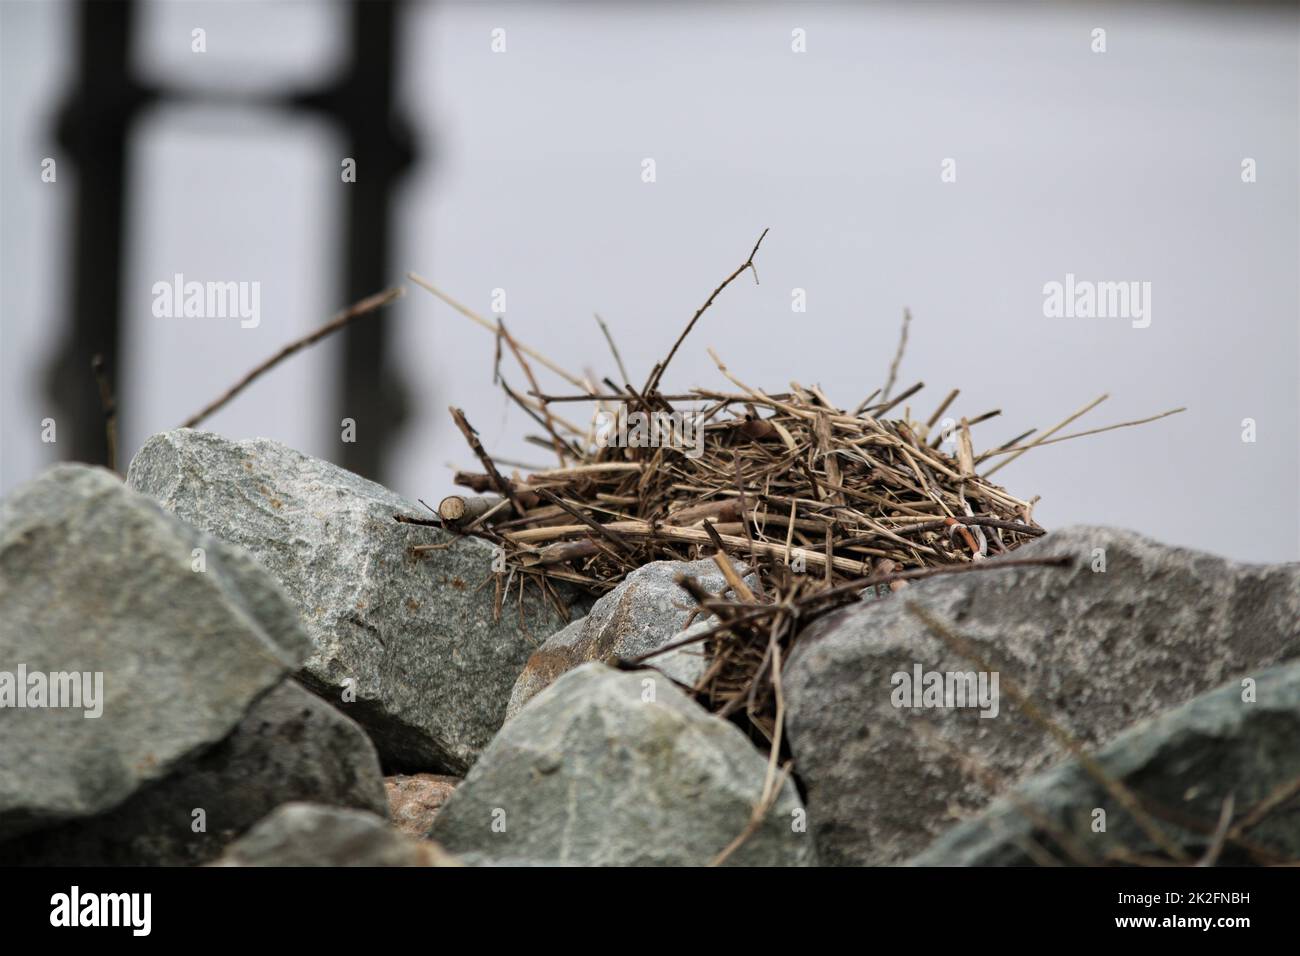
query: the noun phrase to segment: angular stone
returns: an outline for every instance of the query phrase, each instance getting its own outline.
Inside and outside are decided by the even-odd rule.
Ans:
[[[226,737],[256,700],[305,659],[311,645],[297,623],[297,613],[276,584],[246,555],[178,520],[103,468],[61,464],[19,489],[0,505],[0,786],[0,840],[58,822],[91,816],[120,804],[143,785],[168,775],[183,759]],[[89,674],[92,694],[98,674],[102,680],[101,716],[87,718],[85,708],[18,708],[7,696],[20,668],[31,674]]]
[[[563,675],[506,724],[436,817],[430,835],[468,864],[551,865],[706,865],[744,831],[761,796],[768,764],[735,725],[708,713],[654,671],[624,672],[592,661]],[[738,865],[804,865],[816,862],[814,848],[793,783],[787,779],[763,822],[726,862]]]
[[[1095,756],[1105,774],[1122,784],[1153,812],[1155,824],[1194,862],[1209,853],[1225,801],[1232,797],[1234,823],[1249,817],[1253,809],[1300,777],[1300,664],[1290,663],[1254,674],[1254,702],[1243,701],[1243,683],[1237,680],[1124,732]],[[999,798],[981,815],[950,830],[911,862],[916,865],[945,866],[1033,865],[1050,859],[1060,863],[1092,863],[1123,851],[1148,857],[1162,855],[1162,847],[1079,761],[1071,760],[1025,782],[1010,796]],[[1264,814],[1245,834],[1249,841],[1276,854],[1272,861],[1254,859],[1232,840],[1225,844],[1216,862],[1228,865],[1300,859],[1300,812],[1290,800]],[[1164,810],[1174,810],[1173,819],[1200,821],[1194,830],[1171,822]],[[1105,812],[1105,831],[1093,831],[1098,808]]]
[[[128,483],[158,499],[168,510],[253,553],[293,598],[316,648],[300,677],[308,687],[345,711],[368,730],[386,764],[396,769],[465,771],[501,724],[511,687],[536,644],[564,623],[532,587],[523,602],[526,630],[521,627],[517,600],[512,596],[497,622],[493,620],[492,550],[484,541],[454,538],[436,529],[397,523],[393,514],[421,515],[423,509],[380,486],[337,467],[264,439],[235,442],[211,433],[180,429],[152,436],[129,467]],[[452,543],[447,550],[412,555],[412,544]],[[356,696],[345,702],[345,689]]]
[[[367,812],[297,802],[283,805],[231,846],[215,866],[323,867],[393,867],[458,866],[458,862],[434,843],[409,837],[395,830],[379,817]]]
[[[227,739],[176,766],[168,777],[143,789],[115,809],[100,816],[33,833],[0,846],[0,861],[15,864],[102,866],[139,865],[195,865],[214,860],[229,843],[283,803],[300,799],[387,815],[388,806],[377,754],[361,727],[289,678],[258,700]],[[197,810],[202,810],[203,829],[195,830]]]
[[[724,578],[711,558],[693,562],[665,561],[649,563],[630,573],[618,586],[595,602],[588,615],[552,635],[529,658],[512,691],[506,717],[510,720],[525,704],[562,674],[590,660],[613,665],[620,658],[631,659],[708,628],[717,620],[697,620],[684,631],[697,603],[675,582],[678,575],[690,577],[715,594],[727,586]],[[651,659],[648,663],[678,682],[691,686],[704,673],[704,661],[698,649],[689,645]]]
[[[422,837],[428,833],[438,812],[461,782],[461,778],[432,774],[417,774],[413,775],[396,775],[385,778],[384,783],[388,798],[389,815],[396,829],[413,836]]]
[[[973,708],[895,708],[892,675],[915,670],[968,673],[977,668],[929,632],[904,606],[911,600],[963,634],[1004,679],[1018,684],[1042,709],[1089,748],[1103,746],[1135,721],[1176,706],[1235,675],[1253,672],[1300,653],[1300,565],[1250,566],[1153,542],[1130,532],[1079,526],[1055,533],[1017,551],[1016,557],[1071,555],[1079,558],[1072,568],[1013,568],[919,581],[890,597],[855,605],[815,622],[802,636],[784,674],[790,744],[806,794],[822,861],[839,864],[877,864],[901,861],[921,850],[952,821],[952,812],[975,813],[993,798],[987,780],[1010,785],[1067,756],[1067,751],[1023,714],[1003,689],[996,718],[985,719]]]

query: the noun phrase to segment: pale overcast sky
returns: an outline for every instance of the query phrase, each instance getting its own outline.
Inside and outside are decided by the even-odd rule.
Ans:
[[[998,444],[1031,427],[1047,428],[1104,391],[1112,397],[1075,426],[1096,427],[1187,405],[1188,412],[1154,424],[1035,450],[997,474],[1016,496],[1043,496],[1035,516],[1045,525],[1107,523],[1248,561],[1300,558],[1300,222],[1296,10],[1189,5],[1000,4],[992,6],[474,4],[412,6],[404,15],[402,101],[425,152],[402,189],[392,278],[414,269],[485,314],[501,287],[513,333],[576,370],[613,371],[592,312],[604,316],[637,379],[664,353],[695,309],[770,226],[758,263],[762,285],[739,281],[714,305],[674,362],[665,386],[723,385],[704,348],[712,345],[742,379],[769,389],[814,382],[850,408],[884,381],[905,305],[915,317],[899,383],[927,382],[913,409],[925,418],[951,387],[961,387],[958,415],[1002,408],[1003,417],[977,427],[977,444]],[[146,120],[131,157],[136,186],[123,296],[128,362],[119,372],[125,453],[188,415],[281,345],[322,322],[343,303],[335,268],[342,147],[325,126],[240,113],[160,110]],[[0,0],[0,486],[6,493],[58,456],[38,439],[45,402],[37,387],[66,305],[64,262],[72,173],[42,185],[38,163],[52,154],[50,113],[68,82],[72,5]],[[492,338],[415,288],[393,309],[400,360],[419,405],[387,478],[401,494],[435,500],[449,489],[449,465],[472,462],[445,409],[461,405],[496,454],[544,461],[518,438],[532,428],[491,386]],[[144,4],[136,60],[149,77],[167,82],[260,89],[321,78],[342,54],[341,11],[319,3]],[[330,343],[293,359],[207,423],[231,437],[269,436],[325,458],[341,457],[324,375],[333,359]],[[201,279],[261,282],[261,325],[154,319],[151,286],[177,272]],[[1079,281],[1150,283],[1149,327],[1125,318],[1045,317],[1043,287],[1072,275]],[[192,27],[207,30],[208,53],[189,52]],[[793,289],[806,289],[807,312],[791,312]],[[1256,441],[1242,441],[1243,419],[1255,420]],[[656,181],[642,181],[643,160],[654,159]],[[505,30],[505,52],[491,51],[496,28]],[[1254,160],[1256,182],[1242,182],[1245,159]],[[806,53],[791,50],[794,30],[806,37]]]

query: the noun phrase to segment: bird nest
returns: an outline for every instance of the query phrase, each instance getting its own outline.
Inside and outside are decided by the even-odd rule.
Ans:
[[[692,644],[705,658],[704,676],[688,690],[709,710],[736,720],[776,757],[782,748],[780,670],[804,626],[823,612],[867,596],[887,596],[916,578],[1025,564],[1060,564],[1061,558],[985,560],[1007,554],[1046,532],[1032,516],[1036,498],[1020,498],[988,479],[1004,464],[1033,447],[1078,436],[1054,435],[1100,402],[1101,398],[1040,435],[1033,429],[982,453],[975,450],[974,427],[1001,414],[996,410],[965,418],[949,414],[960,392],[951,389],[928,416],[912,411],[921,383],[891,395],[911,319],[906,314],[899,348],[885,383],[850,410],[836,406],[817,385],[793,382],[779,391],[748,385],[709,352],[728,387],[669,394],[661,388],[663,374],[688,334],[724,288],[753,267],[762,236],[747,260],[716,288],[640,387],[634,386],[608,329],[600,323],[620,377],[579,377],[513,337],[502,320],[488,321],[414,274],[411,279],[496,336],[495,381],[540,429],[527,440],[557,455],[558,467],[510,471],[486,451],[461,408],[450,411],[480,466],[456,473],[454,481],[468,491],[441,500],[436,519],[413,519],[491,541],[499,550],[495,576],[498,614],[517,587],[522,614],[524,590],[533,585],[567,617],[557,581],[602,594],[649,561],[714,559],[728,585],[713,594],[693,579],[678,579],[710,625],[621,667],[647,667],[660,654]],[[535,374],[540,366],[572,386],[567,394],[544,393]],[[513,357],[529,388],[512,388],[501,369],[506,356]]]

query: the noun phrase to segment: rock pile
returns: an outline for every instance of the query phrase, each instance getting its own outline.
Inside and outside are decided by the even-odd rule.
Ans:
[[[184,523],[104,469],[62,464],[13,494],[0,509],[0,757],[0,861],[42,863],[197,863],[212,858],[233,837],[287,800],[300,799],[380,811],[385,805],[380,765],[372,743],[352,720],[303,691],[291,677],[312,651],[295,610],[278,584],[244,552]]]
[[[1072,569],[1038,568],[933,579],[910,587],[896,599],[861,603],[817,621],[804,636],[787,672],[790,738],[818,833],[835,833],[824,851],[832,863],[896,863],[920,851],[952,822],[952,811],[978,811],[1004,786],[1070,756],[1049,732],[1025,715],[1007,694],[1007,681],[1013,682],[1088,750],[1107,744],[1131,724],[1169,709],[1233,677],[1253,675],[1300,652],[1300,568],[1243,566],[1200,553],[1162,546],[1136,535],[1104,528],[1080,527],[1058,531],[1017,551],[1018,556],[1073,554],[1082,556]],[[909,601],[956,627],[1003,681],[997,715],[982,716],[980,707],[924,707],[916,687],[912,706],[896,707],[894,674],[967,674],[981,669],[933,635],[907,607]]]
[[[736,726],[707,713],[655,672],[621,672],[591,661],[560,677],[505,726],[435,819],[430,835],[468,862],[534,865],[689,865],[710,863],[746,827],[754,807],[760,803],[766,763]],[[787,780],[761,827],[726,861],[741,865],[808,865],[816,859],[804,811],[792,783]]]
[[[0,864],[443,865],[731,865],[1108,863],[1214,856],[1220,862],[1281,862],[1299,857],[1300,565],[1249,566],[1158,544],[1124,531],[1084,527],[1048,534],[1015,554],[1070,555],[1069,567],[1018,567],[924,580],[813,620],[783,668],[785,739],[775,761],[733,722],[708,712],[685,693],[709,663],[696,645],[654,657],[652,670],[627,663],[712,624],[676,582],[684,574],[715,594],[728,586],[713,561],[648,563],[598,600],[528,591],[498,606],[491,545],[412,522],[421,509],[378,485],[269,441],[240,442],[180,429],[151,438],[131,465],[127,483],[99,467],[57,465],[0,505]],[[1215,826],[1230,794],[1234,816],[1227,830]]]
[[[393,515],[420,516],[423,508],[347,471],[266,440],[233,442],[211,433],[179,428],[150,438],[131,463],[127,483],[189,523],[248,551],[287,592],[314,647],[301,675],[305,684],[365,727],[387,765],[463,774],[500,726],[511,689],[525,661],[539,643],[565,622],[533,592],[526,596],[522,627],[518,613],[492,614],[492,588],[482,588],[492,571],[492,549],[479,540],[461,540],[431,561],[409,553],[412,546],[448,543],[451,537],[435,529],[396,522]]]

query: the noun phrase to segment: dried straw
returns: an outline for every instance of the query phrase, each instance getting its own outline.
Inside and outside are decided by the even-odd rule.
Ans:
[[[779,669],[810,619],[880,589],[897,590],[918,577],[1033,564],[1062,564],[1062,558],[986,562],[1046,533],[1033,517],[1034,503],[990,482],[975,466],[1003,454],[1006,462],[1041,444],[1105,399],[1096,400],[1025,446],[1033,430],[977,455],[971,428],[998,416],[998,410],[961,419],[948,451],[935,426],[960,393],[953,388],[927,418],[913,418],[908,404],[925,386],[920,382],[890,398],[911,316],[906,312],[900,348],[889,369],[889,381],[851,411],[835,406],[817,386],[792,381],[779,392],[749,385],[709,351],[728,387],[666,394],[659,390],[665,371],[687,336],[722,291],[754,266],[762,235],[748,257],[709,295],[639,390],[632,385],[607,325],[597,320],[619,370],[619,381],[604,377],[602,389],[527,345],[415,274],[410,279],[495,336],[520,365],[533,388],[525,395],[502,387],[548,433],[529,440],[556,452],[561,467],[504,477],[460,410],[452,410],[482,469],[456,473],[455,481],[489,501],[449,503],[448,515],[476,515],[474,523],[443,522],[453,531],[487,538],[503,550],[507,569],[497,576],[524,588],[530,580],[551,596],[557,580],[603,594],[647,562],[714,557],[729,584],[722,594],[711,594],[691,579],[679,582],[715,625],[674,647],[694,644],[706,659],[705,674],[690,691],[710,710],[735,719],[762,743],[780,750]],[[528,359],[582,390],[577,394],[544,394],[538,386]],[[553,413],[550,405],[590,403],[592,422],[583,427]],[[595,440],[611,422],[617,424],[618,441]],[[643,667],[666,648],[622,666]]]

